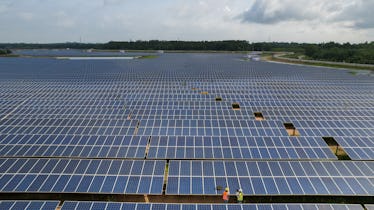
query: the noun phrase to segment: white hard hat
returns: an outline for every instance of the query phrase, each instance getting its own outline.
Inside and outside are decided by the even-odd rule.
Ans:
[[[239,189],[239,192],[242,192],[242,189]]]

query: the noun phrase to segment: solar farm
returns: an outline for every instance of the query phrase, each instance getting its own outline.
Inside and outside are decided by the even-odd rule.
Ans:
[[[110,59],[100,60],[78,59],[72,60],[41,56],[34,57],[0,58],[0,209],[171,209],[210,209],[356,209],[373,208],[374,194],[374,80],[372,72],[364,74],[341,69],[321,68],[256,61],[244,61],[241,54],[207,53],[165,53],[151,59]],[[244,204],[236,204],[235,191],[242,188],[244,195]],[[224,204],[220,196],[228,186],[231,196],[229,204]],[[82,53],[71,50],[75,56]]]

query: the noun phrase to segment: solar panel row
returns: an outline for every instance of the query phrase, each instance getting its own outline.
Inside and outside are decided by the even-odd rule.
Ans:
[[[265,123],[261,123],[261,121],[243,121],[221,120],[179,120],[181,121],[173,120],[151,120],[147,121],[143,120],[140,123],[139,129],[137,133],[138,135],[155,136],[163,135],[174,136],[244,136],[289,136],[284,128],[283,123],[279,121],[266,121]],[[175,124],[178,122],[182,123],[179,125]]]
[[[252,116],[250,111],[255,111],[258,107],[267,111],[268,115],[277,117],[296,114],[312,117],[321,117],[325,116],[338,117],[357,116],[364,117],[363,114],[373,116],[372,105],[370,100],[350,100],[349,102],[339,101],[315,101],[307,100],[303,101],[291,100],[269,101],[246,101],[248,100],[241,101],[241,106],[246,108],[242,110],[229,110],[226,108],[231,106],[233,100],[225,100],[226,98],[220,95],[223,101],[215,101],[216,94],[211,96],[208,100],[195,101],[179,100],[159,100],[156,98],[153,100],[133,100],[113,99],[93,98],[69,100],[64,100],[60,98],[53,98],[53,100],[34,99],[32,98],[23,103],[23,107],[31,109],[37,107],[44,109],[54,109],[62,107],[66,110],[90,110],[124,109],[122,108],[136,107],[140,110],[147,111],[154,110],[158,112],[163,111],[174,111],[181,112],[185,111],[197,113],[201,111],[223,111],[226,113],[239,113],[238,117]],[[10,95],[8,99],[0,98],[0,104],[3,108],[14,106],[14,95]],[[128,86],[124,87],[119,84],[113,85],[122,92],[135,87]],[[153,88],[157,89],[157,84],[152,84]],[[4,97],[6,97],[7,92],[3,92]],[[74,89],[71,84],[69,89]],[[24,93],[22,89],[19,93]],[[306,113],[302,112],[303,109]],[[5,86],[5,90],[8,91]],[[243,112],[246,114],[241,114]]]
[[[0,192],[28,192],[85,193],[146,194],[161,194],[163,185],[165,167],[166,161],[123,160],[99,160],[95,159],[91,160],[67,159],[16,159],[11,158],[7,159],[0,159],[1,166],[0,187]]]
[[[5,210],[22,210],[20,209],[27,210],[25,209],[32,210],[37,210],[35,209],[42,210],[56,210],[57,207],[59,203],[59,201],[22,201],[0,200],[0,209]]]
[[[178,137],[170,136],[164,136],[156,137],[152,136],[150,140],[150,146],[147,158],[168,159],[336,159],[336,157],[330,150],[322,139],[323,138],[303,137],[188,137],[182,136]]]
[[[148,141],[148,137],[134,136],[110,136],[102,135],[98,136],[76,135],[4,135],[0,137],[0,156],[5,157],[72,157],[95,158],[101,157],[102,158],[145,158],[145,154]]]
[[[361,206],[357,204],[175,204],[171,203],[167,204],[153,203],[126,203],[104,202],[83,202],[65,201],[61,209],[62,210],[85,209],[89,210],[108,209],[115,209],[138,210],[147,210],[151,209],[158,210],[260,210],[271,209],[278,210],[276,209],[303,210],[317,210],[321,209],[330,210],[362,210]]]
[[[121,158],[178,159],[283,159],[336,159],[322,138],[306,137],[202,137],[170,136],[96,136],[64,135],[4,135],[0,137],[0,156],[5,157],[56,157]],[[149,150],[146,156],[146,148],[149,140],[150,141]]]
[[[374,194],[373,182],[374,180],[373,162],[333,161],[320,162],[308,161],[206,161],[173,161],[169,162],[169,170],[166,194],[206,194],[213,195],[223,193],[216,190],[217,185],[223,187],[229,186],[231,193],[235,193],[235,189],[242,188],[245,195],[364,195],[369,196]]]
[[[355,204],[177,204],[171,203],[167,204],[155,203],[131,203],[109,202],[76,201],[65,201],[60,210],[77,210],[81,209],[90,210],[113,209],[136,210],[147,210],[151,209],[158,210],[226,210],[260,210],[271,209],[308,210],[317,210],[321,209],[330,210],[362,210],[361,205]],[[9,200],[0,201],[0,209],[5,210],[33,209],[46,210],[55,210],[60,202],[58,201],[33,201],[21,200],[17,201]],[[368,210],[372,209],[373,205],[364,205]]]
[[[344,148],[344,151],[348,154],[351,159],[358,160],[373,160],[374,158],[374,138],[372,137],[336,137],[335,139],[340,146]]]

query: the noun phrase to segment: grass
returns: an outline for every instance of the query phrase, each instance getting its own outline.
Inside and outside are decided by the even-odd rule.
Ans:
[[[275,58],[276,57],[267,57],[268,60],[273,61],[281,62],[286,63],[300,64],[304,65],[317,66],[335,68],[340,68],[358,70],[370,70],[374,71],[374,67],[367,67],[357,66],[345,65],[344,63],[340,64],[333,64],[323,63],[318,61],[312,62],[294,61],[287,60]]]
[[[0,57],[21,57],[19,55],[15,54],[0,54]]]
[[[146,55],[138,57],[138,59],[153,59],[159,57],[156,55]]]
[[[294,53],[292,54],[287,54],[280,57],[282,57],[295,59],[299,59],[301,57],[304,59],[306,59],[304,54],[298,53]]]

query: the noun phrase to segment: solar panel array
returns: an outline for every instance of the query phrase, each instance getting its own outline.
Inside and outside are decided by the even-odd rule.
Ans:
[[[214,189],[218,186],[243,189],[246,195],[350,195],[373,196],[374,179],[372,162],[374,155],[374,78],[370,75],[354,74],[346,70],[286,65],[263,62],[244,62],[239,54],[178,54],[166,53],[155,59],[113,60],[60,60],[49,58],[0,58],[0,193],[18,192],[37,193],[45,192],[62,193],[125,194],[216,195],[223,192]],[[353,161],[339,161],[322,137],[332,137]],[[289,136],[284,123],[292,123],[300,136]],[[260,112],[264,116],[260,119],[254,114]],[[162,191],[165,180],[166,192]],[[66,52],[53,52],[60,55]]]
[[[5,210],[17,210],[24,209],[24,210],[28,209],[33,210],[33,209],[44,210],[56,210],[57,207],[59,203],[59,201],[26,201],[19,200],[21,201],[4,200],[0,201],[0,209]]]
[[[217,137],[219,136],[210,137],[168,136],[159,136],[150,138],[150,146],[147,158],[168,159],[337,159],[335,155],[326,147],[326,143],[321,138],[307,137],[251,137]]]
[[[317,210],[321,209],[332,210],[362,210],[361,205],[355,204],[176,204],[172,203],[168,204],[152,203],[144,204],[146,203],[130,203],[108,202],[87,202],[65,201],[61,209],[62,210],[85,209],[89,210],[100,209],[115,209],[138,210],[160,209],[175,210],[254,210],[277,209],[302,210]]]
[[[243,193],[247,195],[365,195],[369,196],[374,194],[373,182],[374,180],[374,162],[355,162],[351,161],[343,162],[342,161],[336,162],[330,161],[326,162],[304,161],[218,161],[171,161],[169,167],[168,183],[166,191],[166,194],[201,194],[208,195],[221,194],[221,191],[216,191],[216,186],[230,186],[230,193],[235,194],[235,189],[243,189]]]
[[[343,147],[346,152],[352,159],[359,160],[373,160],[374,154],[374,144],[373,137],[337,137],[336,140],[339,144],[339,145]]]
[[[94,159],[90,160],[86,159],[81,160],[77,159],[18,159],[11,158],[7,159],[0,159],[0,171],[2,171],[2,176],[0,179],[0,192],[34,192],[45,193],[49,192],[60,193],[103,193],[126,194],[162,194],[162,190],[164,179],[164,172],[166,161],[122,160],[104,160]]]
[[[148,138],[143,136],[117,136],[107,135],[109,136],[102,135],[98,136],[80,135],[24,135],[8,135],[0,141],[3,145],[0,151],[0,155],[3,157],[70,157],[93,158],[139,158],[144,159]]]

